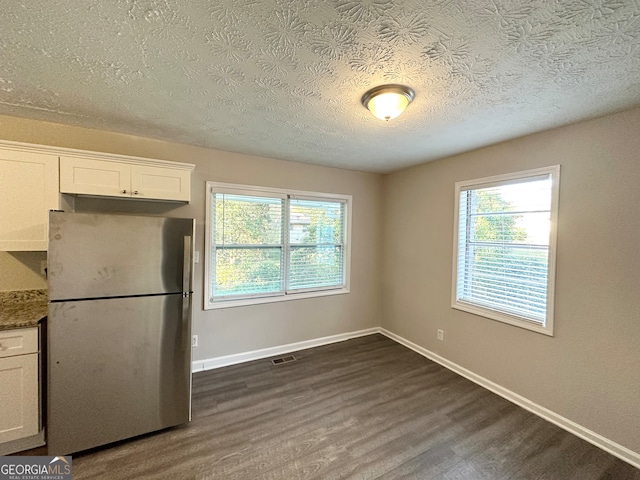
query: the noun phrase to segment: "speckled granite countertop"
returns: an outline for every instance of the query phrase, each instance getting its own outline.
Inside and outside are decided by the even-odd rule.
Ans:
[[[43,319],[47,316],[48,301],[47,290],[22,290],[20,291],[14,291],[0,292],[0,330],[34,327]]]

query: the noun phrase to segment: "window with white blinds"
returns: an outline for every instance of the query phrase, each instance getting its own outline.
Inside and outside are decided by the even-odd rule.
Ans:
[[[344,283],[344,238],[345,202],[333,200],[320,200],[289,198],[289,204],[288,271],[286,287],[288,291],[299,291],[313,289],[342,287]]]
[[[289,299],[348,292],[349,252],[348,243],[350,196],[331,195],[207,182],[208,195],[206,272],[208,292],[204,308],[221,308]]]
[[[555,265],[555,252],[558,196],[559,166],[555,166],[506,175],[456,183],[456,220],[452,307],[550,335],[553,335],[553,308]]]

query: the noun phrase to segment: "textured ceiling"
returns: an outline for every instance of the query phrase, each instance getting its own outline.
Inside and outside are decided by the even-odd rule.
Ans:
[[[640,105],[640,0],[442,0],[420,1],[398,0],[209,0],[1,0],[0,33],[0,113],[113,131],[283,159],[371,171],[386,172],[537,131]],[[367,88],[385,83],[404,83],[414,88],[417,97],[402,116],[388,123],[375,119],[359,102]]]

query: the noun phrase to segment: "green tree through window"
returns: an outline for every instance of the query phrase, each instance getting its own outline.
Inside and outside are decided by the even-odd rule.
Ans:
[[[283,200],[266,198],[225,194],[214,194],[212,200],[215,206],[215,239],[216,251],[214,295],[237,295],[280,291],[282,287],[282,228]]]

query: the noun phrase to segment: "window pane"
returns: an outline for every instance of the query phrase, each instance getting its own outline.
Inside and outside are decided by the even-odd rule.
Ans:
[[[215,248],[215,269],[214,276],[215,280],[213,296],[242,295],[277,292],[282,291],[282,248],[278,247],[262,248],[228,248]]]
[[[472,240],[480,241],[548,245],[550,229],[551,178],[544,178],[530,181],[487,188],[481,188],[469,191],[470,195],[468,210]]]
[[[290,199],[289,228],[289,240],[291,244],[343,244],[344,203],[339,202]]]
[[[528,211],[545,210],[549,210],[551,205],[551,199],[549,193],[551,186],[551,181],[550,177],[539,178],[539,177],[532,180],[523,179],[522,181],[493,187],[472,189],[475,195],[471,207],[471,211],[475,214],[511,212],[522,210]]]
[[[279,198],[268,198],[264,197],[214,193],[213,198],[215,209],[215,244],[220,245],[240,245],[263,244],[272,245],[281,243],[282,231],[283,200]]]
[[[318,287],[343,286],[343,251],[341,246],[292,246],[290,250],[289,281],[289,289],[302,289]]]
[[[460,301],[516,316],[544,325],[546,316],[548,280],[552,181],[550,175],[491,187],[462,190],[460,196],[458,247],[457,297]]]

